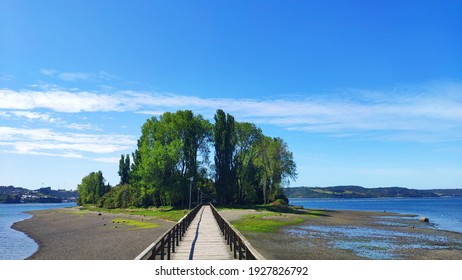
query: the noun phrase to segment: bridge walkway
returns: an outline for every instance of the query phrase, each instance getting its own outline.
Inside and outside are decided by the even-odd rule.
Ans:
[[[182,240],[171,255],[171,260],[233,260],[234,258],[233,253],[223,236],[217,223],[214,217],[210,205],[204,205],[199,211],[183,237]]]

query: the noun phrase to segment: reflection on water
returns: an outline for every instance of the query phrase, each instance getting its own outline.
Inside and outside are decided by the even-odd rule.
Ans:
[[[305,225],[291,228],[286,230],[289,234],[307,236],[311,238],[322,238],[327,240],[329,245],[335,248],[347,250],[351,250],[360,257],[371,259],[400,259],[399,250],[404,249],[462,249],[462,243],[457,240],[450,240],[445,236],[438,236],[429,234],[406,232],[376,228],[353,226],[327,226]],[[382,221],[386,222],[402,224],[399,221]]]

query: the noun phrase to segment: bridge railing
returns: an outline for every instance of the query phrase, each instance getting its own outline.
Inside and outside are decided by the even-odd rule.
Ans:
[[[186,231],[198,212],[201,208],[203,204],[199,204],[192,210],[187,214],[176,224],[173,227],[160,237],[139,255],[134,260],[157,260],[155,259],[166,260],[164,259],[170,260],[171,257],[171,253],[174,253],[176,247],[182,239]]]
[[[262,260],[264,259],[250,244],[237,230],[235,230],[231,224],[223,218],[221,216],[213,205],[210,202],[210,206],[213,214],[220,228],[221,232],[229,246],[230,251],[233,251],[235,259],[244,260]]]

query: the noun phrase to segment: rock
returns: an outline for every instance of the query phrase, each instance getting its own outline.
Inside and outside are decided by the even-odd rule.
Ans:
[[[419,221],[422,222],[428,223],[429,222],[429,218],[425,217],[421,217],[420,216]]]

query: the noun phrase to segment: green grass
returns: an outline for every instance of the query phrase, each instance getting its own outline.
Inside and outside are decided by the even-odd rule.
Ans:
[[[156,208],[151,208],[149,209],[138,209],[131,212],[131,214],[154,217],[161,219],[178,222],[178,221],[186,215],[189,211],[190,210],[184,209],[172,209],[168,210]]]
[[[175,209],[172,207],[148,208],[138,208],[116,209],[112,209],[100,208],[93,205],[86,205],[82,207],[81,206],[80,210],[86,210],[91,211],[108,213],[117,214],[126,214],[153,217],[161,219],[166,220],[177,222],[185,215],[190,211],[186,209]]]
[[[234,227],[240,231],[263,232],[274,232],[281,228],[289,225],[293,225],[301,223],[305,220],[300,217],[295,217],[281,214],[273,213],[264,213],[262,214],[254,214],[246,215],[242,218],[232,223]]]
[[[120,224],[121,224],[133,227],[132,229],[144,229],[155,228],[161,225],[153,223],[148,222],[144,222],[135,220],[121,219],[115,219],[111,221],[113,222],[111,223]]]
[[[322,217],[322,216],[326,217],[330,216],[326,213],[329,211],[317,210],[303,209],[303,207],[291,206],[283,206],[285,207],[270,205],[272,204],[265,204],[261,205],[244,205],[226,206],[222,206],[216,207],[218,211],[227,210],[240,210],[251,209],[262,212],[267,211],[274,213],[281,213],[294,214],[306,216],[317,217]]]

